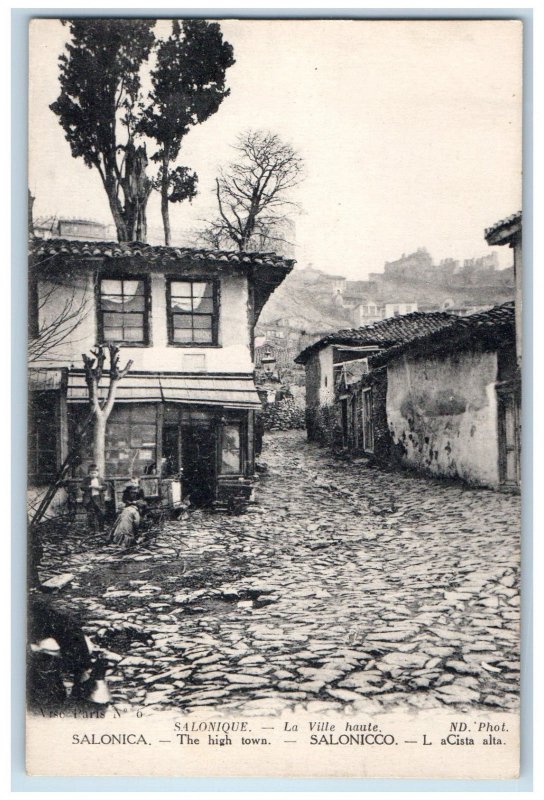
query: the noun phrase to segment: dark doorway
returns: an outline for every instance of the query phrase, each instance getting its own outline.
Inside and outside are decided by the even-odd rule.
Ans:
[[[215,498],[216,466],[216,431],[210,427],[198,426],[192,427],[184,426],[182,430],[181,448],[183,468],[183,488],[185,496],[189,496],[193,505],[201,507],[210,505]]]
[[[164,424],[163,428],[162,449],[162,454],[165,461],[166,475],[177,475],[181,467],[180,454],[181,445],[180,426],[177,424]]]

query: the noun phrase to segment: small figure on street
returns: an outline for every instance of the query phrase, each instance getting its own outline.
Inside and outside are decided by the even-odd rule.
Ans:
[[[139,479],[136,477],[131,477],[129,481],[124,488],[122,496],[122,501],[126,506],[131,501],[144,501],[145,499],[143,490],[140,486]]]
[[[106,489],[106,485],[99,475],[99,471],[96,464],[90,464],[87,477],[83,481],[81,486],[83,493],[83,504],[87,511],[92,526],[97,528],[101,533],[104,529],[105,507],[105,502],[104,497]]]
[[[128,550],[136,544],[141,521],[141,515],[140,510],[145,504],[143,501],[136,498],[127,497],[127,503],[118,516],[112,531],[111,538],[111,542],[124,550]]]

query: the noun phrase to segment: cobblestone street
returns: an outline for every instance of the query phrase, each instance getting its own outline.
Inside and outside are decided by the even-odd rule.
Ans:
[[[269,468],[258,483],[254,504],[241,516],[192,510],[177,522],[168,522],[152,543],[128,555],[93,541],[93,536],[54,536],[45,544],[42,579],[67,571],[76,577],[61,593],[85,619],[84,630],[111,658],[110,684],[115,703],[136,705],[153,710],[170,706],[182,709],[211,706],[219,713],[268,714],[302,706],[313,712],[335,709],[351,713],[399,707],[516,708],[518,701],[518,636],[519,497],[375,469],[360,463],[335,462],[325,451],[307,443],[304,431],[267,435],[262,458]]]

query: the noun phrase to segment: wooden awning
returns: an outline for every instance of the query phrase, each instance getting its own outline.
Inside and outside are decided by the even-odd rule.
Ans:
[[[119,382],[117,389],[116,402],[130,403],[145,402],[166,402],[193,405],[208,405],[247,409],[261,408],[261,402],[252,375],[216,375],[137,373],[130,373]],[[88,394],[84,373],[80,372],[71,372],[68,377],[68,388],[67,399],[69,403],[87,402]],[[99,388],[99,399],[105,399],[108,385],[108,377],[106,373]]]

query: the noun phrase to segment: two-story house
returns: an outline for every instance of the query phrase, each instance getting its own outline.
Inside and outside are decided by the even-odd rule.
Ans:
[[[31,343],[45,337],[46,345],[30,365],[31,408],[29,438],[29,472],[32,486],[47,485],[72,447],[77,424],[88,414],[88,394],[81,356],[98,343],[119,345],[122,365],[131,359],[134,365],[118,385],[115,404],[106,429],[106,479],[120,479],[152,473],[156,465],[163,465],[174,474],[183,470],[183,489],[197,505],[208,505],[254,473],[254,417],[261,404],[254,384],[254,326],[267,299],[295,264],[273,254],[229,252],[126,243],[35,239],[31,244],[29,312]],[[90,448],[83,448],[72,471],[75,479],[85,474],[91,459]],[[76,324],[62,322],[76,309]],[[46,336],[57,325],[57,334]],[[63,323],[70,335],[63,337]]]

